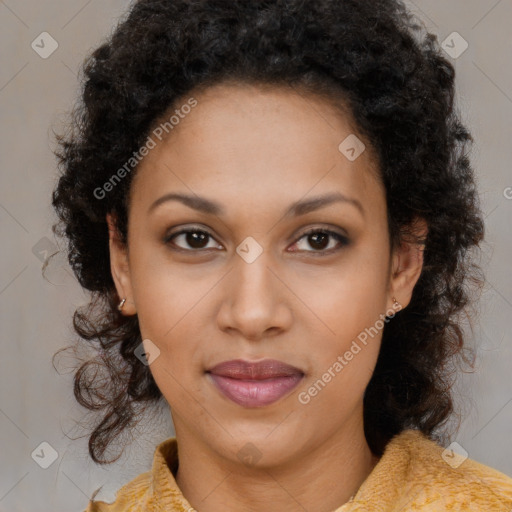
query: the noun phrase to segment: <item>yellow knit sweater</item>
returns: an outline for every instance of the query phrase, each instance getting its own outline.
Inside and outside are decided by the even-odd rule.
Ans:
[[[381,458],[351,501],[332,512],[440,512],[445,511],[512,512],[512,479],[498,471],[469,459],[464,460],[430,440],[417,430],[405,430],[389,442]],[[100,501],[90,501],[85,512],[195,512],[181,492],[175,480],[178,463],[177,438],[169,438],[156,447],[151,471],[141,474],[119,490],[114,503],[110,504]]]

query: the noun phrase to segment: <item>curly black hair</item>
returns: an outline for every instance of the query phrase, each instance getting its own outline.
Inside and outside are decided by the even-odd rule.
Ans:
[[[80,362],[74,374],[74,395],[81,405],[102,415],[89,437],[89,452],[94,462],[107,464],[119,458],[106,458],[108,446],[140,418],[140,410],[163,399],[149,369],[133,353],[142,340],[137,316],[125,317],[116,309],[119,300],[110,270],[107,213],[114,213],[121,241],[126,243],[130,186],[136,167],[102,200],[95,193],[144,143],[153,126],[186,96],[227,81],[275,87],[292,87],[294,91],[327,99],[335,109],[346,105],[361,137],[377,158],[379,175],[386,189],[389,235],[392,249],[407,238],[424,244],[424,265],[409,304],[385,325],[379,358],[364,396],[364,424],[366,437],[372,452],[380,456],[389,440],[405,428],[417,428],[433,439],[443,440],[442,428],[454,410],[452,391],[455,360],[467,351],[462,321],[483,281],[480,267],[473,261],[472,252],[484,238],[484,225],[473,172],[468,155],[472,138],[455,106],[455,71],[433,34],[398,0],[141,0],[135,2],[113,32],[83,63],[81,95],[73,110],[67,133],[56,135],[60,175],[51,200],[60,220],[53,227],[54,233],[67,239],[68,260],[81,285],[91,292],[89,304],[74,311],[73,325],[80,338],[95,348],[95,356]],[[417,240],[410,228],[416,216],[426,220],[429,232],[425,240]]]

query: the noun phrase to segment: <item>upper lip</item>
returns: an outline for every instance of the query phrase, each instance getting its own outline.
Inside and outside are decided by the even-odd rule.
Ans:
[[[222,376],[238,379],[248,379],[257,380],[296,375],[305,375],[300,369],[275,359],[266,359],[256,362],[248,361],[241,359],[236,359],[222,362],[211,368],[206,372]]]

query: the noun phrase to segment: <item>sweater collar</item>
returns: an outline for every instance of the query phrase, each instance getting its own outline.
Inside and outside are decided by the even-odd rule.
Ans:
[[[179,488],[175,479],[178,468],[178,452],[177,439],[174,436],[161,443],[156,447],[151,472],[151,493],[155,503],[160,500],[166,503],[172,503],[174,510],[181,512],[194,512],[195,510],[185,498]]]

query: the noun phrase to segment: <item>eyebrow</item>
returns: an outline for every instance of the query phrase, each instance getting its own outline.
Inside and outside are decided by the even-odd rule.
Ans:
[[[297,216],[304,215],[313,211],[320,209],[336,202],[340,202],[352,205],[356,207],[364,218],[365,212],[363,206],[357,199],[350,198],[338,192],[297,201],[292,203],[284,213],[283,217]],[[224,208],[218,203],[206,198],[195,195],[189,195],[181,193],[169,193],[159,198],[152,204],[148,210],[148,214],[164,203],[170,201],[178,201],[190,208],[206,214],[221,216],[225,214]]]

